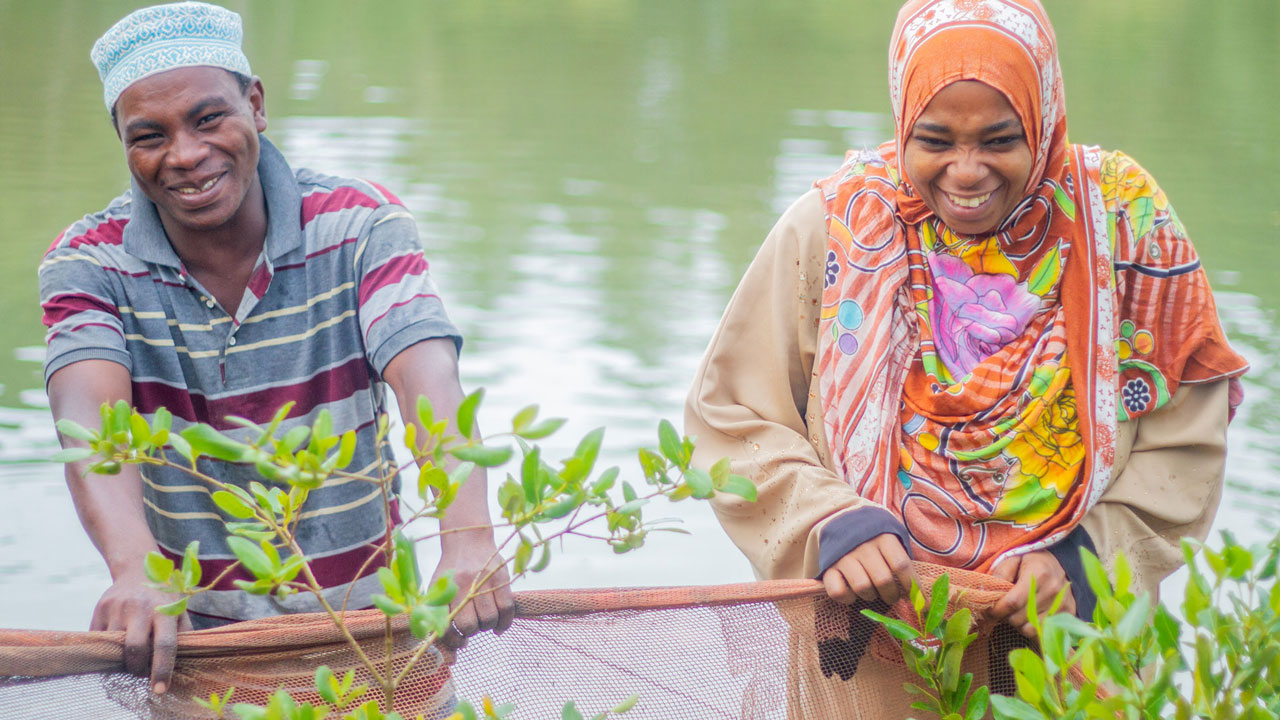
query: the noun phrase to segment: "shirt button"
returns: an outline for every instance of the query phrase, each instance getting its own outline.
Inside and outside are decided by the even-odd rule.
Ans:
[[[232,346],[236,345],[236,339],[234,336],[229,338],[228,343],[231,347]]]
[[[206,306],[211,309],[215,307],[216,303],[213,299],[206,299],[205,302]]]

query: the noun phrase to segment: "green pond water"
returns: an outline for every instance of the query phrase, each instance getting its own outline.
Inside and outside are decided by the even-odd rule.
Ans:
[[[884,56],[897,3],[772,0],[492,0],[347,2],[229,1],[246,18],[246,51],[266,86],[270,136],[295,165],[376,179],[397,193],[418,218],[435,279],[466,338],[463,384],[489,388],[482,424],[495,429],[527,402],[572,419],[552,455],[594,426],[607,425],[607,460],[626,464],[664,416],[678,421],[688,381],[735,283],[778,213],[853,146],[871,146],[890,136]],[[1280,506],[1277,312],[1280,308],[1280,123],[1274,83],[1280,71],[1280,5],[1272,0],[1046,0],[1060,39],[1072,139],[1127,150],[1159,178],[1204,256],[1231,341],[1253,362],[1246,403],[1232,428],[1227,490],[1217,525],[1254,540],[1274,531]],[[128,185],[122,152],[107,119],[88,50],[97,35],[138,4],[116,1],[0,0],[0,318],[0,498],[0,626],[82,629],[109,578],[79,526],[57,467],[42,462],[56,447],[39,369],[44,349],[34,270],[53,237],[81,215],[101,208]],[[658,536],[639,554],[620,558],[588,543],[568,543],[547,572],[523,587],[685,584],[748,580],[750,570],[703,506],[651,506],[651,517],[680,516],[693,536]]]

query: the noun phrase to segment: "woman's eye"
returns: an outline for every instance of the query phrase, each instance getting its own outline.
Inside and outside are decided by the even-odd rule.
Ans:
[[[133,144],[146,144],[158,140],[161,136],[157,133],[147,133],[147,134],[136,136],[130,142]]]
[[[916,136],[916,140],[923,145],[932,148],[941,148],[949,146],[949,142],[940,138],[924,136]]]
[[[1010,135],[1008,136],[1001,136],[987,141],[987,145],[998,146],[1006,146],[1015,144],[1022,139],[1022,135]]]

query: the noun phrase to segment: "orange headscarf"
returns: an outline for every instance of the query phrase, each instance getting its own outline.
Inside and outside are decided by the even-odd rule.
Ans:
[[[838,173],[819,183],[827,199],[829,239],[818,361],[824,421],[834,459],[860,494],[883,505],[905,522],[918,559],[986,571],[1002,557],[1050,546],[1075,527],[1111,480],[1117,423],[1148,413],[1167,402],[1180,383],[1238,376],[1247,367],[1225,342],[1202,269],[1166,199],[1142,169],[1122,155],[1067,144],[1064,91],[1053,30],[1036,0],[912,0],[901,9],[890,46],[890,87],[896,139],[872,152],[852,153]],[[957,237],[927,206],[901,171],[902,148],[914,124],[940,89],[962,80],[980,81],[1003,93],[1021,120],[1034,163],[1022,200],[990,237]],[[978,331],[1000,336],[1001,349],[956,368],[944,351]]]

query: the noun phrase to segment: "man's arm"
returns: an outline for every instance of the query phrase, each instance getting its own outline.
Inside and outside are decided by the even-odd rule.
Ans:
[[[417,397],[426,396],[434,407],[437,417],[450,419],[451,425],[464,395],[458,379],[457,354],[452,338],[435,338],[413,344],[396,355],[386,366],[383,376],[396,395],[403,423],[416,425],[422,438],[426,434],[417,417]],[[434,576],[450,569],[455,570],[454,579],[463,594],[477,581],[501,562],[498,556],[487,505],[487,480],[484,468],[478,467],[471,474],[441,521],[442,558]],[[443,639],[450,647],[461,647],[467,636],[490,629],[500,633],[510,625],[514,615],[514,604],[506,568],[500,566],[492,577],[479,588],[482,593],[456,616],[453,629]]]
[[[180,623],[179,618],[155,613],[154,609],[177,598],[148,587],[143,564],[147,553],[158,548],[144,517],[141,477],[136,466],[127,465],[114,477],[87,473],[88,460],[68,464],[64,474],[82,526],[106,562],[113,582],[95,606],[90,630],[125,630],[125,661],[128,671],[141,675],[150,674],[155,693],[163,693],[169,685],[176,651],[176,636]],[[49,379],[48,393],[55,421],[66,418],[93,429],[101,424],[99,409],[103,403],[132,402],[130,373],[123,365],[107,360],[82,360],[59,369]],[[60,438],[64,447],[85,444],[64,436]],[[181,616],[181,629],[191,629],[186,615]]]

